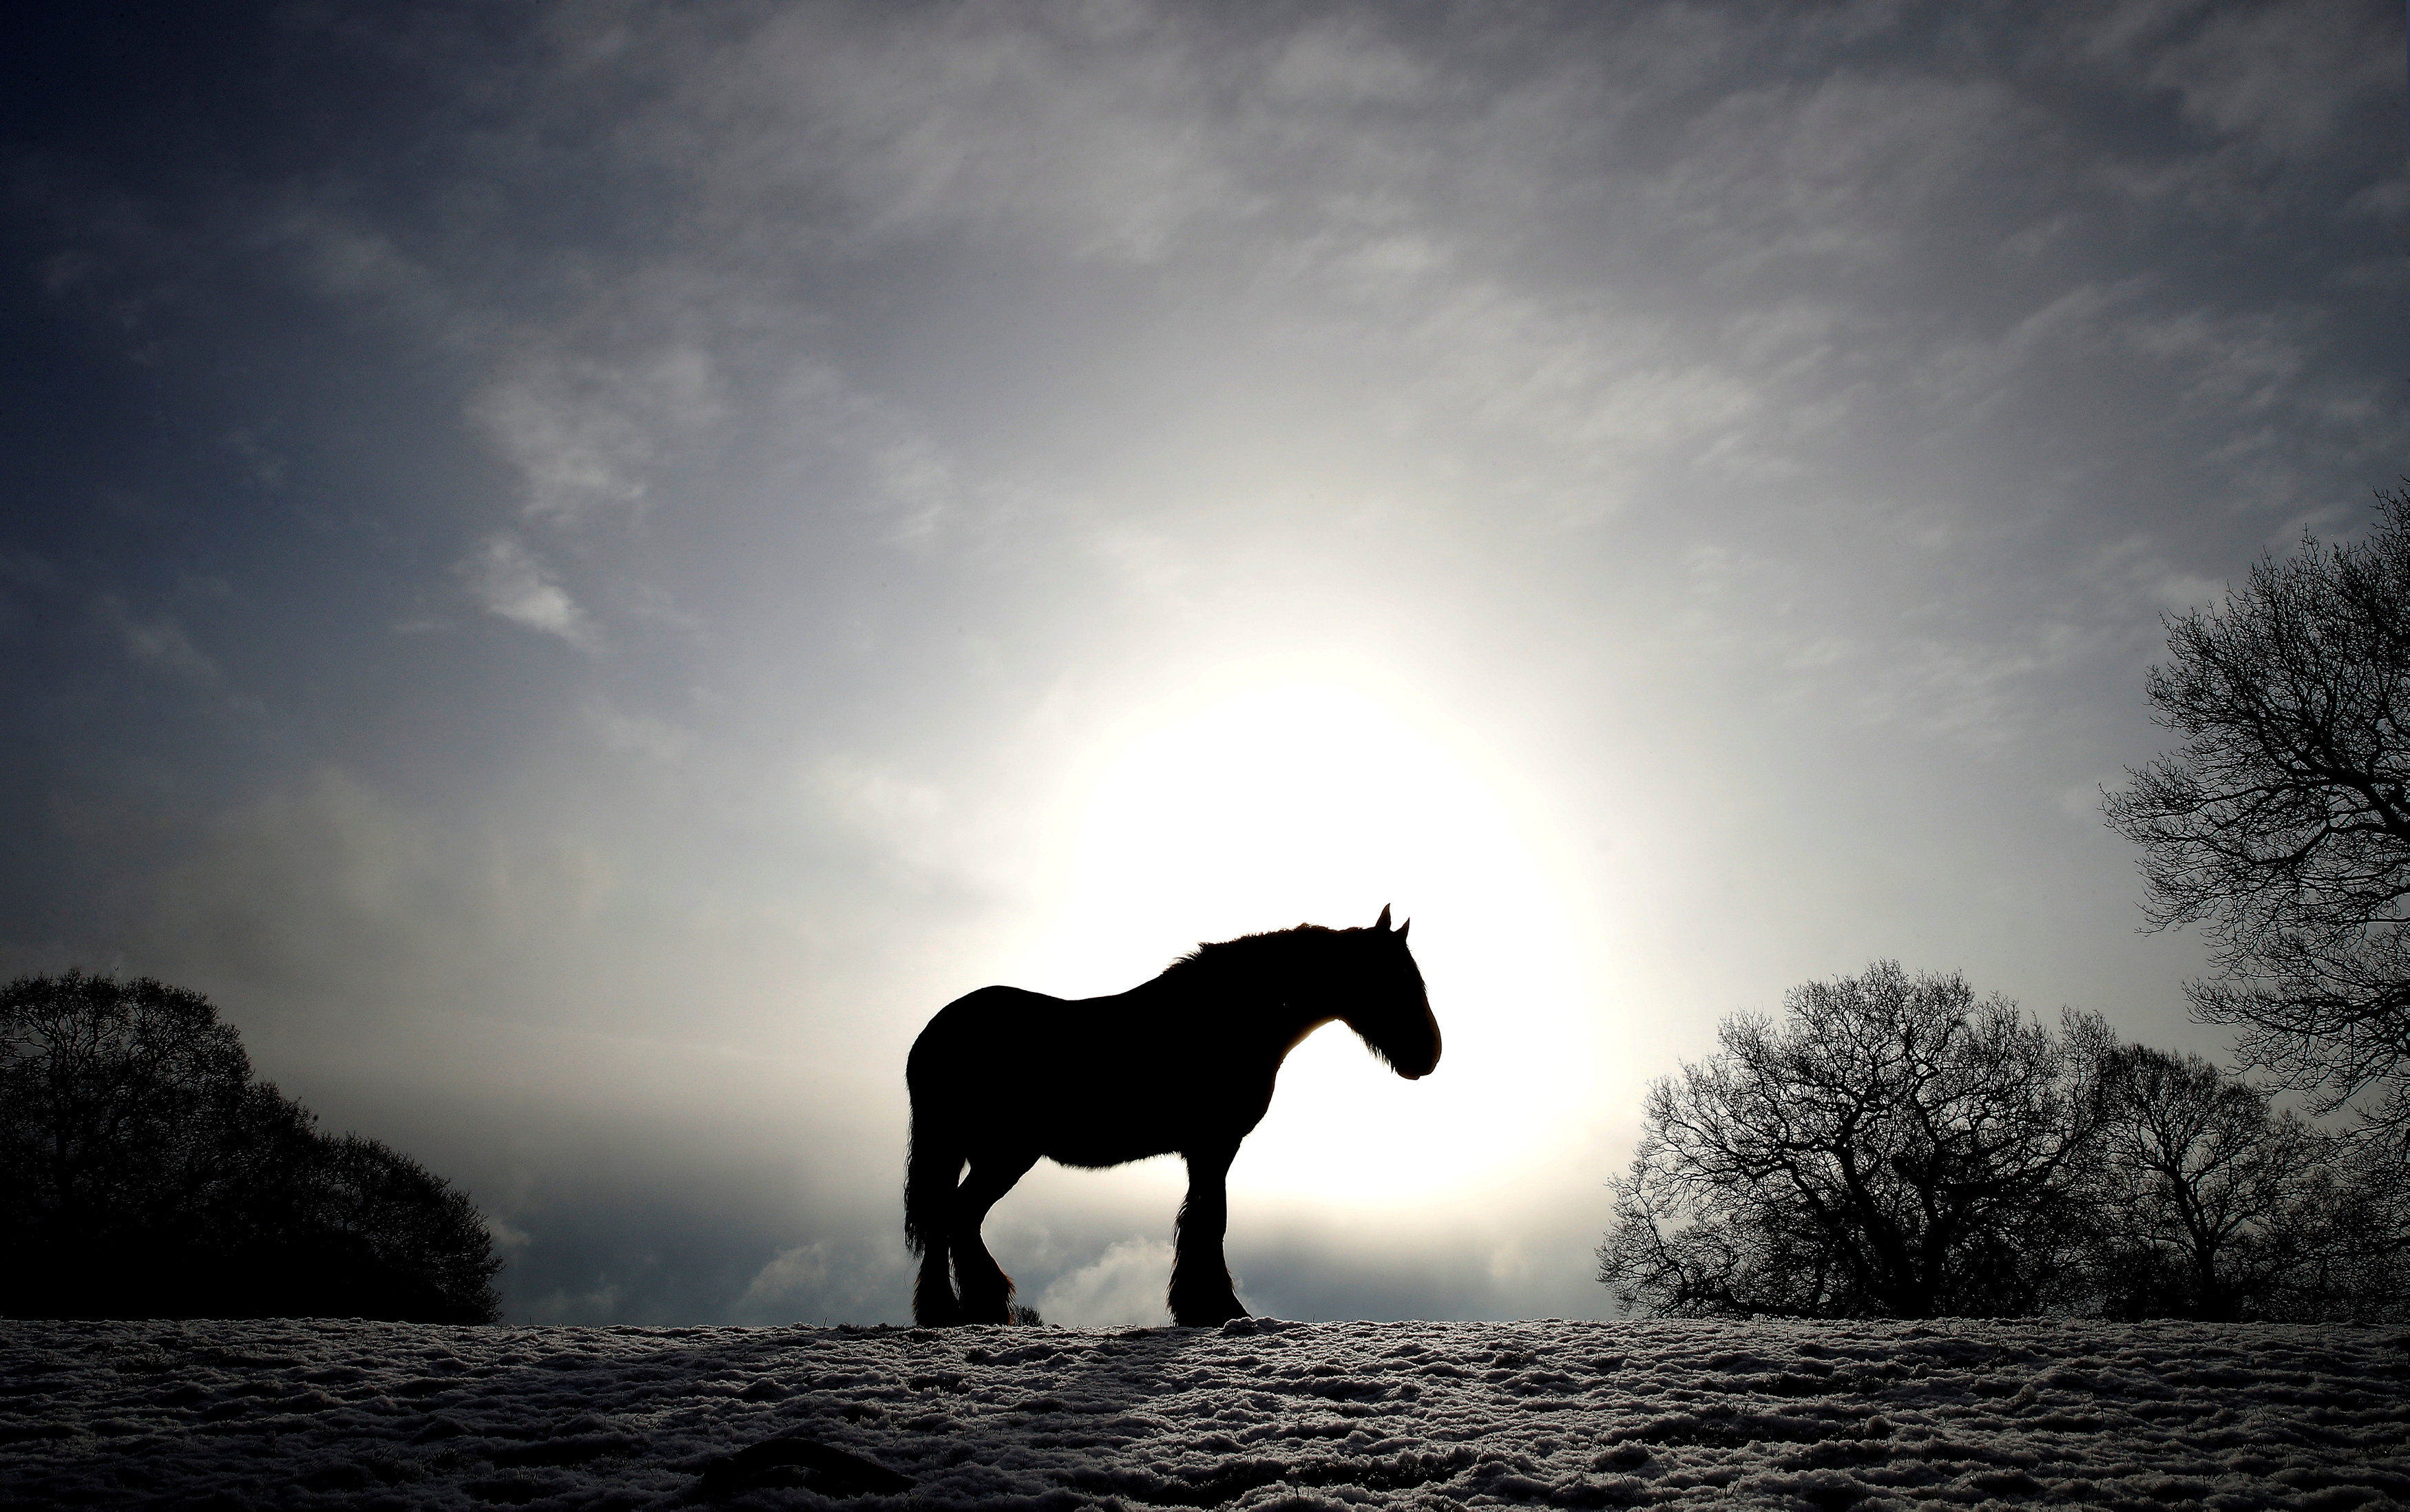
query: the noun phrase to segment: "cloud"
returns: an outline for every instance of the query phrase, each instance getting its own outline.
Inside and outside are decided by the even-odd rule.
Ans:
[[[634,508],[651,497],[650,472],[677,448],[708,434],[728,414],[723,379],[711,355],[692,345],[675,345],[624,365],[596,357],[564,358],[534,365],[489,389],[472,406],[472,415],[518,469],[525,482],[527,516],[558,523],[574,522],[605,506]]]
[[[2243,143],[2254,157],[2270,163],[2305,162],[2324,153],[2344,121],[2366,97],[2400,97],[2402,48],[2399,27],[2380,21],[2374,7],[2269,5],[2218,7],[2193,36],[2163,52],[2146,74],[2149,84],[2176,93],[2187,119]]]
[[[2088,143],[2098,155],[2094,174],[2145,210],[2167,210],[2254,229],[2290,206],[2322,216],[2366,183],[2371,168],[2389,176],[2396,166],[2349,147],[2366,139],[2371,123],[2400,116],[2402,40],[2399,18],[2371,5],[2234,4],[2132,4],[2078,12],[2073,28],[2043,44],[2068,43],[2086,71],[2129,95],[2129,106],[2173,106],[2164,124],[2137,112],[2124,134]]]
[[[423,817],[404,811],[353,774],[327,767],[295,789],[221,815],[194,851],[160,878],[162,926],[153,946],[179,971],[216,987],[233,986],[240,1000],[291,1008],[306,1015],[372,1013],[398,996],[424,994],[457,1002],[462,971],[473,975],[492,940],[483,915],[497,901]]]
[[[112,594],[102,597],[97,606],[102,617],[117,633],[127,657],[138,664],[198,683],[215,682],[221,672],[216,662],[195,646],[181,625],[171,616],[138,617],[121,597]]]
[[[605,700],[598,698],[588,704],[588,715],[610,749],[642,756],[660,764],[675,763],[690,754],[698,741],[694,732],[648,716],[626,713]]]
[[[840,838],[855,847],[873,873],[906,896],[923,897],[933,894],[991,902],[1012,897],[1027,874],[1026,835],[1017,818],[985,809],[967,811],[959,795],[891,764],[840,753],[824,759],[802,775],[800,795],[834,840]]]
[[[303,287],[322,298],[372,310],[410,327],[435,344],[458,347],[478,339],[481,321],[455,297],[437,269],[407,254],[390,231],[360,217],[356,210],[341,208],[304,190],[284,194],[263,214],[253,236],[258,245],[282,256]]]
[[[1426,97],[1433,82],[1433,69],[1393,41],[1378,35],[1366,17],[1357,16],[1336,22],[1313,26],[1289,38],[1266,78],[1267,89],[1276,97],[1300,101],[1357,105],[1407,106]]]
[[[2016,148],[2029,144],[2043,122],[2028,105],[1996,80],[1868,77],[1842,70],[1819,80],[1734,91],[1688,124],[1689,149],[1647,186],[1663,212],[1679,220],[1696,254],[1715,256],[1722,273],[1772,271],[1788,263],[1822,267],[1886,264],[1910,250],[1986,172],[2013,168]]]
[[[1162,1325],[1168,1318],[1166,1290],[1174,1256],[1173,1245],[1164,1241],[1134,1238],[1112,1243],[1099,1259],[1054,1280],[1035,1303],[1045,1321],[1067,1327],[1100,1328]]]
[[[829,1279],[830,1266],[829,1245],[822,1242],[782,1249],[751,1279],[739,1301],[740,1308],[786,1300],[820,1287]]]
[[[507,533],[490,536],[474,554],[454,568],[477,602],[496,616],[589,650],[597,648],[600,640],[589,618],[551,576],[525,545]]]
[[[821,10],[790,10],[683,79],[682,122],[655,121],[658,146],[682,160],[692,125],[705,121],[723,150],[707,165],[713,196],[735,220],[759,224],[736,206],[772,193],[836,189],[853,203],[852,233],[874,244],[943,230],[1014,240],[1035,236],[1089,260],[1141,264],[1159,260],[1190,227],[1248,213],[1256,201],[1216,134],[1196,130],[1214,87],[1184,35],[1184,13],[1145,4],[1047,7],[1042,19],[974,8],[936,14],[913,26],[845,26]]]
[[[616,1003],[658,1003],[670,966],[649,952],[629,949],[613,910],[625,902],[628,875],[608,843],[632,844],[624,836],[549,832],[541,820],[486,811],[466,819],[445,802],[403,802],[355,772],[327,765],[270,794],[210,816],[183,852],[156,862],[142,882],[156,893],[151,920],[132,940],[144,967],[241,1005],[246,1023],[338,1049],[374,1025],[457,1076],[454,1047],[421,1041],[428,1025],[458,1016],[563,1021],[590,1033],[608,1031]],[[390,1069],[394,1076],[428,1072],[431,1066],[414,1058]],[[670,908],[646,917],[655,930],[679,915]]]
[[[619,1318],[627,1289],[623,1285],[598,1277],[593,1286],[581,1290],[560,1287],[527,1301],[522,1307],[505,1301],[505,1320],[544,1326]]]

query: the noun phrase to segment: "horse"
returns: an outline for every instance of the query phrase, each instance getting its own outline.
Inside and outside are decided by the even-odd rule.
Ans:
[[[1406,939],[1411,920],[1392,930],[1387,906],[1372,927],[1339,929],[1309,924],[1199,946],[1150,981],[1119,995],[1067,1000],[1002,985],[981,988],[945,1006],[916,1039],[906,1066],[911,1121],[905,1196],[907,1246],[921,1258],[912,1308],[919,1325],[1013,1322],[1013,1284],[980,1238],[986,1214],[1043,1156],[1071,1168],[1097,1170],[1169,1153],[1183,1156],[1190,1184],[1175,1221],[1176,1252],[1167,1297],[1176,1325],[1204,1327],[1244,1316],[1224,1259],[1227,1171],[1241,1141],[1266,1113],[1285,1055],[1324,1023],[1343,1020],[1386,1065],[1409,1081],[1430,1074],[1441,1057],[1441,1033]]]

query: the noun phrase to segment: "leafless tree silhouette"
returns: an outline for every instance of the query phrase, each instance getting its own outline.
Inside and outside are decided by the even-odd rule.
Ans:
[[[2240,1026],[2240,1053],[2328,1112],[2368,1092],[2362,1113],[2377,1130],[2410,1130],[2410,938],[2403,933],[2410,893],[2410,490],[2382,495],[2379,526],[2359,545],[2325,547],[2312,535],[2287,560],[2264,557],[2220,607],[2168,618],[2170,662],[2151,671],[2146,688],[2156,720],[2183,738],[2185,746],[2131,773],[2127,789],[2103,798],[2107,821],[2141,846],[2149,928],[2199,924],[2219,976],[2186,987],[2199,1019]]]
[[[1601,1251],[1601,1276],[1625,1306],[1673,1316],[1763,1313],[1809,1316],[2030,1314],[2057,1300],[2053,1288],[2072,1276],[2084,1224],[2074,1156],[2088,1141],[2087,1098],[2071,1090],[2067,1045],[1997,996],[1979,1002],[1958,975],[1911,975],[1887,960],[1856,976],[1792,990],[1779,1023],[1744,1014],[1723,1024],[1720,1054],[1651,1087],[1643,1140],[1628,1174],[1615,1182],[1615,1223]]]

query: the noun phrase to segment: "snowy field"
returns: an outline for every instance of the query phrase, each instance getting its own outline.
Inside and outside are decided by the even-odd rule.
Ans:
[[[484,1329],[324,1321],[257,1323],[0,1323],[0,1505],[444,1507],[904,1506],[1757,1505],[1826,1509],[1913,1504],[2336,1508],[2410,1504],[2410,1334],[2394,1328],[2047,1323],[1296,1323],[1243,1319],[1218,1330]]]

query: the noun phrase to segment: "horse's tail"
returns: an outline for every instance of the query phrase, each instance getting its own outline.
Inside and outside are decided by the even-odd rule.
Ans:
[[[905,1229],[907,1245],[915,1256],[923,1255],[933,1243],[942,1249],[947,1245],[946,1215],[965,1157],[962,1143],[936,1121],[916,1107],[912,1112],[905,1190]]]
[[[949,1213],[965,1155],[963,1142],[946,1121],[926,1107],[915,1087],[912,1101],[905,1190],[905,1230],[907,1248],[923,1258],[914,1289],[913,1309],[916,1323],[936,1327],[960,1320],[961,1305],[951,1276]]]

